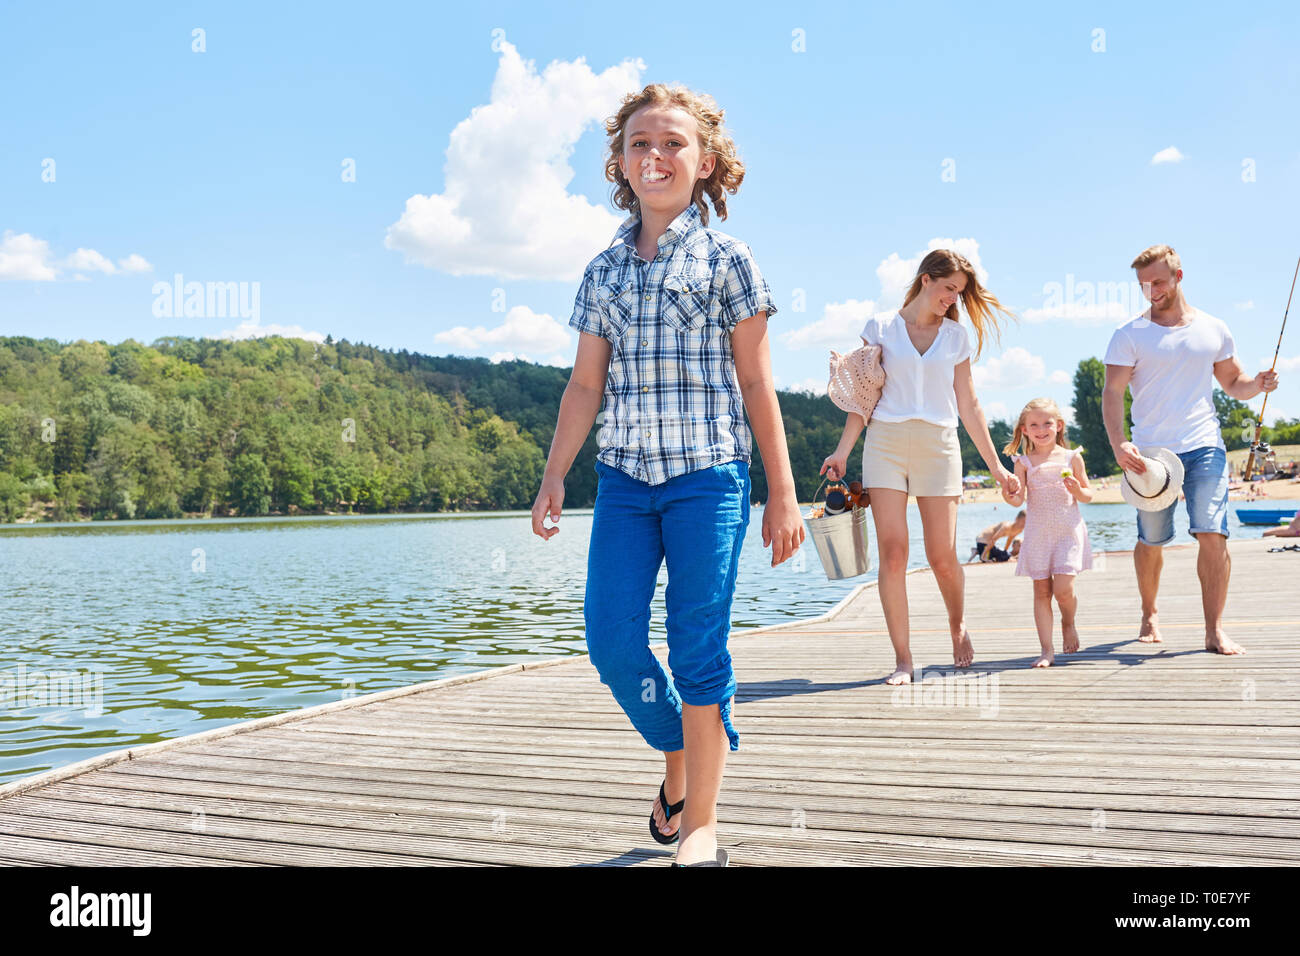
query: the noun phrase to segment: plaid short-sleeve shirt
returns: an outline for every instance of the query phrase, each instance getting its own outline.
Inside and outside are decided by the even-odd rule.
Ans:
[[[770,317],[778,309],[746,243],[702,225],[699,209],[693,203],[671,222],[658,242],[658,253],[652,261],[643,260],[634,247],[641,220],[635,213],[623,222],[611,246],[587,265],[569,324],[573,329],[609,339],[611,350],[597,460],[649,484],[659,485],[674,477],[734,460],[751,461],[751,435],[735,370],[730,334],[740,321],[763,310]]]

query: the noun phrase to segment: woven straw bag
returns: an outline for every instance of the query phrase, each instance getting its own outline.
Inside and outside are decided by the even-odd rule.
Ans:
[[[865,423],[869,421],[882,392],[885,380],[885,371],[881,363],[881,347],[877,345],[865,345],[849,353],[842,354],[832,349],[830,359],[830,376],[827,393],[835,405],[844,411],[861,415]]]

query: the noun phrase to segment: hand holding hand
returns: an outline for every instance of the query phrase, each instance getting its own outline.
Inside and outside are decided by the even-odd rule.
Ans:
[[[994,476],[996,480],[1001,487],[1004,496],[1014,496],[1019,493],[1021,484],[1019,478],[1013,473],[1000,466]]]

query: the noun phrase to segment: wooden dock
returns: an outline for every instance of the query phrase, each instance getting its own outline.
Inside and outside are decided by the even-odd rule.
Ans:
[[[955,677],[942,605],[928,571],[909,576],[914,651],[930,679],[904,699],[881,683],[894,664],[874,585],[860,587],[827,616],[734,634],[731,644],[740,686],[735,709],[742,750],[730,756],[719,808],[719,836],[735,865],[880,864],[1296,865],[1300,856],[1300,553],[1267,553],[1275,539],[1232,542],[1233,571],[1228,608],[1230,632],[1249,652],[1233,659],[1205,653],[1195,547],[1168,548],[1161,599],[1163,645],[1137,643],[1138,604],[1130,554],[1114,553],[1078,581],[1083,650],[1037,672],[1030,583],[1005,566],[967,567],[967,616],[977,656],[971,676]],[[403,865],[440,864],[667,865],[673,852],[652,842],[646,824],[663,769],[612,700],[585,657],[569,657],[368,695],[95,758],[0,788],[0,865]],[[810,554],[809,587],[821,577]]]

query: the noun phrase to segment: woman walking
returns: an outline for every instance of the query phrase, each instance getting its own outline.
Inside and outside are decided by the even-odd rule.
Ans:
[[[906,583],[909,543],[906,509],[909,496],[916,497],[923,528],[926,557],[946,605],[956,667],[970,667],[974,649],[964,621],[964,573],[956,552],[956,516],[962,489],[962,471],[957,429],[959,416],[990,471],[1006,494],[1019,491],[1019,481],[999,460],[972,383],[970,338],[959,322],[959,298],[977,335],[976,359],[989,333],[998,333],[997,311],[1013,317],[991,292],[982,287],[969,260],[952,250],[934,250],[925,256],[898,312],[869,319],[860,335],[867,345],[879,345],[886,382],[867,429],[863,454],[863,486],[869,489],[879,552],[878,590],[896,659],[896,668],[885,683],[908,684],[913,676]],[[861,416],[850,412],[838,447],[821,468],[833,478],[845,476],[848,455],[865,425]]]

